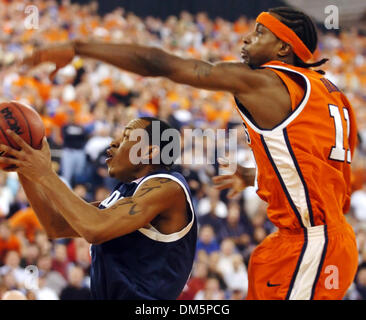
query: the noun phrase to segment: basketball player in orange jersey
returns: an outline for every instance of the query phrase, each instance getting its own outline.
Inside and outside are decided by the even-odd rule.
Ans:
[[[317,46],[317,33],[311,19],[303,13],[289,8],[274,8],[257,16],[255,29],[243,38],[242,62],[219,62],[214,64],[200,60],[178,57],[160,49],[133,44],[111,44],[96,42],[73,42],[39,50],[25,60],[25,65],[34,66],[46,61],[52,61],[57,65],[52,77],[58,69],[68,64],[77,55],[97,59],[131,72],[150,77],[166,77],[176,82],[210,90],[229,91],[235,96],[238,111],[243,120],[248,140],[256,160],[256,169],[240,167],[234,175],[224,176],[214,179],[218,189],[256,185],[258,195],[268,203],[268,217],[278,227],[278,231],[270,235],[256,248],[250,259],[248,299],[342,299],[356,274],[358,256],[354,233],[344,216],[350,205],[350,191],[351,161],[356,142],[356,125],[355,116],[351,106],[344,94],[321,73],[310,69],[325,63],[327,59],[310,64]]]

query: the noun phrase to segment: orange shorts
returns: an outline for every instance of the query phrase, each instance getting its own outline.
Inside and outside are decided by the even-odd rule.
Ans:
[[[300,232],[293,232],[286,230],[280,230],[268,236],[253,252],[250,259],[248,271],[249,288],[246,300],[333,300],[342,299],[354,279],[358,265],[358,252],[354,232],[349,224],[343,224],[337,227],[318,226],[307,228]]]

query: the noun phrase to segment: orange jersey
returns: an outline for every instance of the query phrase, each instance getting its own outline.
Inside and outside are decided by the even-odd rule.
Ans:
[[[268,217],[279,228],[295,229],[320,225],[336,225],[344,221],[344,215],[349,210],[351,190],[351,162],[357,138],[357,130],[354,112],[347,98],[328,80],[323,75],[308,69],[296,67],[277,61],[273,61],[262,66],[272,70],[279,76],[287,87],[292,103],[292,111],[289,116],[271,130],[263,129],[258,126],[244,106],[237,101],[237,108],[245,123],[249,143],[252,149],[257,165],[256,185],[258,196],[268,203]],[[300,76],[303,80],[304,95],[299,99],[298,84],[292,79],[294,75]],[[300,104],[296,105],[295,100],[299,100]]]

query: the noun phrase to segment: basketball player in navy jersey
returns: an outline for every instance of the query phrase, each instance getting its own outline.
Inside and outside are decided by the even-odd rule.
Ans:
[[[36,150],[31,147],[12,131],[7,132],[20,147],[20,151],[0,144],[0,148],[13,158],[1,157],[1,162],[14,166],[27,197],[48,235],[51,239],[81,237],[91,243],[91,290],[93,299],[176,299],[182,290],[190,274],[195,254],[197,235],[197,226],[189,189],[184,177],[178,173],[169,169],[175,158],[163,159],[160,152],[168,142],[161,140],[160,145],[151,143],[155,134],[159,136],[165,129],[172,129],[164,122],[154,118],[143,118],[133,120],[127,125],[121,138],[113,140],[107,152],[108,156],[107,160],[109,175],[121,181],[109,197],[100,203],[88,204],[67,187],[52,169],[48,142],[44,138],[41,150]],[[140,147],[140,155],[151,162],[134,164],[130,157],[131,149],[142,140],[129,139],[135,129],[145,129],[150,140],[146,147]],[[153,130],[153,122],[160,124],[160,131]]]

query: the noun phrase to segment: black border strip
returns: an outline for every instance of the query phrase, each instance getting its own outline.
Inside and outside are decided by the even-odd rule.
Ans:
[[[315,226],[313,212],[310,199],[308,188],[303,175],[300,168],[290,143],[286,127],[285,129],[284,127],[283,132],[287,147],[289,151],[294,163],[299,176],[304,188],[307,205],[309,213],[310,222],[311,226]]]

